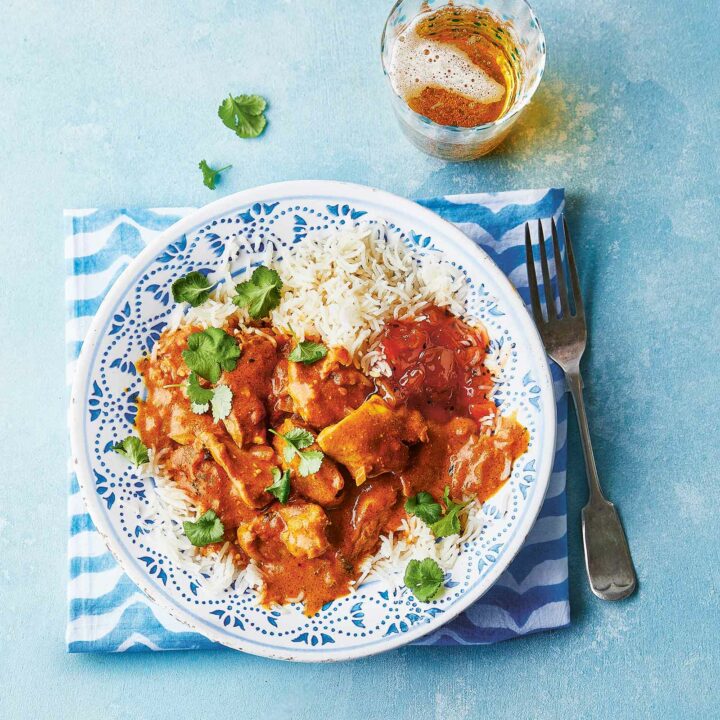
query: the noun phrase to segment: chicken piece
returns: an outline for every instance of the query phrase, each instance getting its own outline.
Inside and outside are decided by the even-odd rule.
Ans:
[[[201,491],[196,482],[196,472],[201,463],[208,458],[208,453],[201,447],[190,445],[178,445],[163,458],[163,470],[172,477],[175,483],[183,490],[190,494],[199,496]]]
[[[239,448],[249,444],[264,444],[267,439],[265,423],[266,411],[265,406],[261,399],[252,393],[248,387],[243,385],[231,389],[233,393],[231,411],[222,421],[226,429]]]
[[[510,477],[513,462],[527,450],[529,439],[528,431],[513,417],[501,417],[495,435],[473,435],[451,455],[452,473],[451,496],[455,499],[467,500],[477,498],[482,502],[495,494]]]
[[[237,530],[237,536],[238,542],[244,552],[262,568],[269,570],[271,564],[280,563],[290,557],[289,552],[279,537],[285,528],[285,524],[281,517],[275,512],[267,512],[246,523],[241,524]]]
[[[329,521],[324,511],[318,505],[311,503],[297,502],[280,507],[277,511],[285,524],[285,529],[281,532],[280,536],[287,549],[294,557],[312,559],[321,555],[328,549],[329,545],[326,532]]]
[[[137,370],[144,378],[149,390],[183,382],[187,379],[190,372],[182,358],[182,352],[187,349],[187,340],[190,335],[204,328],[196,326],[184,326],[175,330],[163,332],[158,340],[153,357],[146,356],[135,363]]]
[[[418,410],[392,409],[378,396],[373,396],[336,425],[326,428],[319,434],[317,441],[323,451],[338,462],[346,466],[353,476],[357,485],[361,485],[368,478],[387,472],[398,472],[404,469],[409,459],[409,444],[428,441],[427,425]]]
[[[275,504],[266,512],[251,521],[240,526],[237,532],[238,543],[247,555],[257,563],[257,568],[263,579],[261,602],[265,607],[303,600],[305,614],[312,617],[325,603],[348,593],[352,577],[338,553],[334,551],[327,541],[326,532],[328,519],[322,509],[315,505],[302,502],[292,502],[284,506]]]
[[[324,507],[332,507],[338,504],[342,498],[341,494],[344,486],[344,479],[336,463],[330,457],[324,457],[318,472],[304,477],[298,472],[299,460],[296,454],[289,463],[285,460],[284,451],[286,447],[286,442],[278,436],[274,436],[273,445],[281,462],[283,470],[291,469],[293,477],[292,485],[294,490],[307,499]],[[285,434],[295,427],[307,430],[315,437],[314,433],[305,424],[295,421],[285,420],[276,431],[281,434]],[[319,450],[317,443],[308,446],[305,450]]]
[[[409,497],[421,491],[429,492],[437,499],[441,499],[445,487],[452,485],[450,470],[454,453],[460,449],[477,430],[477,426],[475,422],[467,418],[456,417],[447,423],[428,422],[428,440],[412,450],[410,461],[405,469],[399,473],[404,496]]]
[[[237,532],[238,542],[249,557],[261,564],[281,562],[290,555],[296,558],[313,559],[323,554],[329,547],[326,532],[329,521],[323,510],[315,504],[303,502],[297,502],[286,505],[277,505],[270,511],[239,527]]]
[[[209,451],[214,459],[227,474],[234,490],[249,508],[261,508],[269,504],[274,498],[264,490],[273,483],[272,470],[278,465],[274,450],[270,446],[256,445],[246,450],[241,449],[229,441],[220,439],[210,433],[205,433],[198,439]]]
[[[374,389],[373,383],[360,372],[351,366],[351,359],[348,351],[343,348],[332,348],[323,360],[310,364],[295,362],[288,362],[287,391],[293,401],[295,411],[311,426],[320,429],[337,422],[361,405]]]
[[[272,390],[272,377],[277,361],[277,348],[266,336],[254,334],[241,334],[242,353],[234,370],[224,372],[220,381],[228,386],[233,394],[231,412],[221,421],[239,448],[250,444],[264,444],[266,440],[265,418],[267,414],[265,403]]]
[[[399,489],[392,476],[378,478],[368,483],[360,491],[353,507],[350,523],[350,531],[345,537],[343,549],[345,556],[352,559],[357,559],[373,551],[378,543],[380,534],[392,515],[399,496]]]
[[[270,420],[273,425],[278,424],[285,416],[293,414],[294,410],[294,406],[293,401],[289,394],[287,389],[288,383],[288,371],[289,361],[283,358],[277,364],[273,373],[272,380],[272,394],[269,400]]]
[[[225,472],[213,459],[206,449],[198,446],[186,445],[176,447],[168,456],[164,464],[165,468],[179,487],[195,498],[203,511],[210,509],[214,510],[228,529],[252,520],[258,512],[248,507]]]
[[[136,418],[136,425],[145,444],[152,447],[157,451],[173,447],[172,439],[181,444],[191,444],[198,431],[211,430],[211,422],[207,418],[203,419],[191,412],[184,388],[189,372],[188,368],[182,359],[182,352],[187,346],[187,336],[199,329],[195,327],[185,327],[178,330],[163,333],[158,341],[156,358],[146,356],[136,362],[136,368],[143,377],[147,388],[147,399],[137,401],[138,410]]]
[[[218,433],[219,427],[213,423],[212,418],[209,414],[197,414],[192,411],[190,401],[183,395],[174,397],[166,413],[167,423],[167,434],[172,440],[181,445],[192,445],[198,437],[204,434],[213,435]]]

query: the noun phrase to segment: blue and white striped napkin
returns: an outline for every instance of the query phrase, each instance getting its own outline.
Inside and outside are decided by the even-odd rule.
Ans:
[[[422,645],[464,645],[485,644],[569,625],[566,497],[565,493],[567,404],[561,371],[553,365],[557,405],[557,445],[552,478],[538,520],[517,557],[488,593],[460,616],[417,642]],[[120,569],[95,528],[80,495],[77,479],[70,468],[69,514],[70,518],[67,648],[69,652],[112,652],[179,649],[210,649],[221,647],[182,625],[147,599]],[[190,208],[156,209],[66,210],[65,215],[67,381],[70,385],[85,334],[106,293],[130,261],[161,232],[194,209]],[[558,218],[564,207],[564,192],[561,188],[486,194],[455,195],[420,202],[459,227],[491,256],[528,302],[524,258],[524,222],[537,218]]]

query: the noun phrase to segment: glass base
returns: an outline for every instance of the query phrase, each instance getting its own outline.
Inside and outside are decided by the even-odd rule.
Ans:
[[[484,128],[425,128],[419,130],[416,122],[408,123],[403,112],[396,109],[395,114],[404,134],[418,149],[432,156],[451,161],[469,161],[477,159],[491,152],[502,143],[517,120],[517,116],[512,118],[498,131],[498,127]]]

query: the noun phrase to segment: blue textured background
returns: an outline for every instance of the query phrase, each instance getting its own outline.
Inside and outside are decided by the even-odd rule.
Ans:
[[[718,267],[720,106],[718,60],[719,13],[715,3],[542,0],[535,3],[548,38],[549,66],[537,100],[512,138],[497,154],[470,165],[449,165],[421,155],[405,142],[393,122],[379,65],[378,40],[389,1],[109,2],[5,2],[0,23],[0,258],[0,365],[4,378],[0,410],[3,456],[0,505],[0,717],[179,718],[200,712],[208,717],[381,718],[417,718],[716,717],[719,712],[720,635],[717,401],[720,393]],[[587,394],[599,465],[608,493],[621,508],[638,568],[640,591],[630,602],[606,605],[592,597],[585,583],[577,521],[586,494],[577,434],[571,427],[569,474],[572,625],[569,629],[490,647],[446,649],[412,648],[342,666],[288,666],[230,652],[76,657],[63,653],[66,517],[63,312],[62,208],[72,206],[200,205],[216,196],[202,187],[196,165],[202,159],[235,164],[218,193],[282,179],[321,177],[369,183],[410,197],[518,187],[565,186],[592,324],[592,345],[586,364]],[[227,92],[260,91],[271,100],[270,127],[261,141],[237,140],[214,116],[218,101]]]

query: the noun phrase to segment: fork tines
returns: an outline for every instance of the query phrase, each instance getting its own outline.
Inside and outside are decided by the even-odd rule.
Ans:
[[[585,318],[578,274],[570,237],[565,218],[562,215],[563,233],[572,290],[572,297],[575,313],[571,312],[570,300],[555,220],[551,217],[551,230],[554,262],[560,303],[561,315],[558,315],[550,276],[544,231],[541,219],[537,221],[537,227],[540,261],[547,319],[543,314],[535,266],[532,237],[529,222],[525,226],[525,240],[528,283],[532,310],[535,322],[539,325],[569,317]]]

